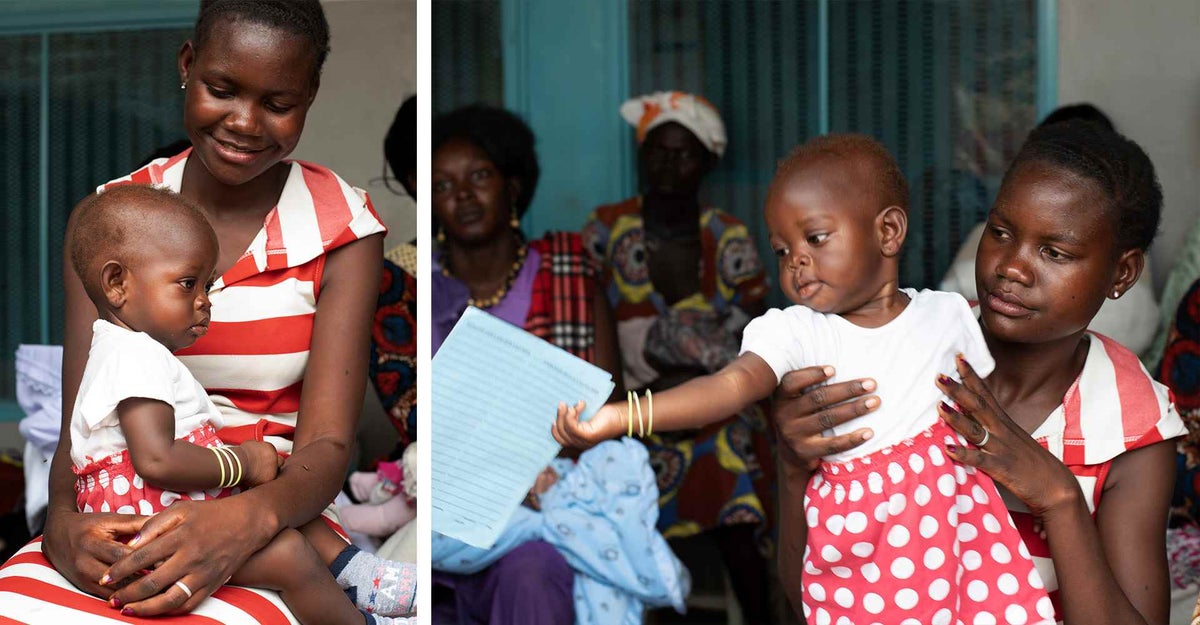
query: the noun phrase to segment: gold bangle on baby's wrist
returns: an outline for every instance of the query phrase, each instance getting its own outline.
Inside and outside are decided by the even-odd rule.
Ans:
[[[645,435],[645,430],[640,398],[637,397],[635,393],[635,408],[637,413],[638,433],[639,438],[643,438]]]
[[[648,406],[648,425],[646,435],[648,437],[652,435],[653,429],[653,404],[652,391],[647,388],[646,394]]]
[[[225,460],[222,454],[218,450],[219,448],[214,447],[209,449],[213,452],[216,457],[220,471],[220,480],[217,488],[224,488],[226,479],[226,469]]]
[[[220,446],[218,448],[228,464],[228,468],[229,472],[228,476],[228,480],[222,483],[221,488],[228,488],[235,483],[234,469],[235,467],[234,458],[230,449],[225,446]]]
[[[644,420],[641,404],[641,400],[635,391],[627,391],[627,437],[633,438],[633,430],[634,416],[636,411],[638,430],[638,437],[643,438],[651,436],[653,432],[653,404],[652,393],[648,388],[646,392],[647,410],[646,418]]]
[[[231,480],[230,487],[240,484],[243,476],[243,469],[241,459],[234,450],[230,448],[226,448],[227,451],[236,463],[236,477]]]
[[[224,459],[222,466],[222,481],[218,488],[228,488],[239,484],[242,478],[243,470],[241,460],[233,450],[226,446],[218,446],[211,449],[220,457]],[[225,463],[228,463],[228,479],[225,475]]]
[[[627,391],[627,437],[633,438],[633,406],[635,393],[632,391]]]

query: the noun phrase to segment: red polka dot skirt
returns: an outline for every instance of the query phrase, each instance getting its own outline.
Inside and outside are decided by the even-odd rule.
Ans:
[[[205,500],[225,497],[241,491],[238,487],[181,493],[161,489],[147,484],[135,471],[127,449],[92,463],[84,467],[73,467],[76,477],[77,508],[82,512],[114,512],[126,514],[150,515],[163,510],[176,501],[183,500]],[[222,444],[212,426],[206,424],[181,439],[203,447],[213,447]]]
[[[955,625],[1054,623],[1052,606],[1040,577],[991,479],[973,468],[956,463],[944,454],[944,444],[967,444],[940,419],[931,428],[913,438],[859,459],[841,463],[824,463],[809,485],[804,502],[808,528],[803,579],[803,612],[810,625],[926,624]]]

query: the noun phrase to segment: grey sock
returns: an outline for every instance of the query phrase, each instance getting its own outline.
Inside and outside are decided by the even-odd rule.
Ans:
[[[345,590],[357,607],[369,614],[388,617],[412,615],[416,593],[417,571],[414,564],[385,560],[351,545],[339,554],[330,568],[340,586]]]
[[[417,621],[416,617],[386,617],[368,613],[364,611],[363,613],[366,625],[417,625]]]

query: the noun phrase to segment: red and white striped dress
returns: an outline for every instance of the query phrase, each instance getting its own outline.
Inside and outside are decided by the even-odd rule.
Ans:
[[[1089,332],[1090,344],[1084,367],[1079,377],[1067,392],[1062,403],[1032,435],[1035,439],[1064,463],[1078,480],[1090,512],[1096,513],[1112,462],[1123,453],[1165,440],[1185,435],[1186,428],[1176,409],[1168,388],[1153,379],[1132,352],[1112,339]],[[1054,606],[1057,620],[1061,623],[1062,615],[1058,584],[1048,544],[1033,529],[1034,519],[1023,504],[1001,487],[1001,494],[1042,578]]]
[[[365,193],[351,186],[327,168],[301,161],[289,161],[291,169],[277,206],[266,216],[263,226],[242,257],[217,280],[209,294],[212,307],[209,332],[190,347],[176,353],[210,395],[226,422],[218,434],[230,445],[252,439],[269,441],[281,452],[290,453],[326,253],[361,238],[386,231]],[[170,158],[157,160],[133,173],[103,186],[127,183],[154,184],[179,192],[189,150]]]
[[[325,167],[301,161],[287,161],[291,168],[278,204],[266,217],[264,225],[243,256],[218,279],[210,295],[212,315],[208,334],[177,355],[205,388],[222,413],[226,425],[218,434],[231,445],[253,438],[273,443],[281,452],[290,453],[326,252],[362,238],[387,231],[364,192],[353,187]],[[56,572],[41,553],[41,539],[34,540],[0,568],[0,623],[156,623],[162,620],[125,617],[102,601],[81,592]],[[226,585],[187,617],[173,617],[171,622],[285,625],[297,623],[275,593]],[[178,193],[189,150],[170,158],[156,160],[135,172],[100,187],[128,183],[160,185]]]

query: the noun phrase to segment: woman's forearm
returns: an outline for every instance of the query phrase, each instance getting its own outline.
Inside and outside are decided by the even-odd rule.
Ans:
[[[801,463],[792,461],[791,454],[784,448],[780,448],[778,456],[780,498],[779,502],[780,520],[778,560],[779,575],[784,591],[797,615],[800,615],[800,609],[803,592],[803,557],[806,545],[807,525],[803,504],[805,492],[812,472]]]
[[[61,511],[70,512],[76,512],[75,477],[71,469],[72,462],[69,456],[69,449],[61,441],[51,461],[48,483],[49,490],[47,516],[52,516]]]
[[[350,446],[332,439],[317,439],[294,452],[283,464],[276,479],[254,488],[240,496],[253,498],[256,502],[256,507],[262,510],[269,527],[276,532],[288,527],[297,528],[314,519],[333,501],[340,489],[349,466],[350,456]]]
[[[1053,560],[1061,598],[1061,607],[1065,625],[1095,624],[1130,625],[1148,623],[1130,601],[1113,575],[1094,522],[1081,495],[1043,516],[1042,521]]]

